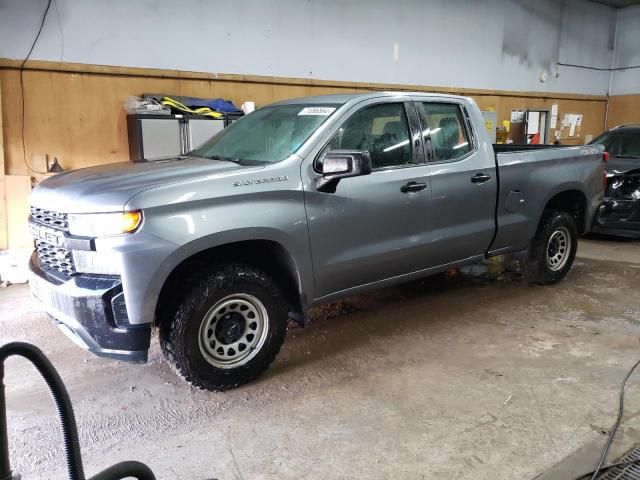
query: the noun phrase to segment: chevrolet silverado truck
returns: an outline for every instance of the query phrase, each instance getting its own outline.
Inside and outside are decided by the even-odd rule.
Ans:
[[[524,251],[530,283],[550,284],[563,279],[573,264],[578,236],[588,231],[603,194],[604,148],[596,146],[522,148],[510,145],[492,147],[480,111],[471,98],[436,94],[378,92],[292,99],[261,108],[230,125],[198,149],[178,158],[111,164],[59,174],[40,183],[31,193],[29,223],[36,247],[30,260],[31,290],[60,328],[81,346],[100,356],[145,363],[153,331],[157,329],[162,351],[175,371],[193,386],[210,390],[225,390],[252,381],[273,362],[284,340],[288,318],[306,324],[308,307],[360,292],[430,275],[497,255]]]

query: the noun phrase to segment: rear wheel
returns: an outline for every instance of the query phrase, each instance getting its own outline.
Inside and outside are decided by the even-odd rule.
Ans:
[[[572,266],[577,249],[577,242],[578,234],[574,218],[569,213],[552,210],[545,210],[539,226],[531,245],[528,262],[528,275],[530,282],[541,284],[553,284],[564,278]]]
[[[261,374],[275,358],[284,340],[288,308],[278,287],[269,276],[260,270],[247,265],[237,264],[218,268],[211,274],[205,276],[187,291],[161,325],[160,338],[162,349],[173,369],[192,386],[207,390],[226,390],[249,382]]]

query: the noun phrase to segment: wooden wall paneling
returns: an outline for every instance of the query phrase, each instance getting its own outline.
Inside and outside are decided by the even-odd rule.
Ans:
[[[17,123],[12,115],[18,115],[19,119],[21,112],[15,110],[15,99],[19,97],[19,84],[7,84],[6,79],[0,76],[0,138],[4,139],[0,147],[0,249],[33,248],[33,241],[27,229],[27,221],[29,213],[28,202],[28,196],[31,189],[31,178],[27,175],[14,176],[8,174],[6,166],[6,157],[4,153],[4,146],[9,144],[10,135],[20,131],[15,128]],[[21,154],[21,138],[18,134],[17,139],[13,139],[11,145],[16,149],[19,142]],[[16,80],[16,75],[8,75],[10,80]],[[7,105],[14,107],[13,111],[8,109]]]
[[[0,80],[0,249],[8,249],[8,236],[7,227],[8,223],[7,218],[7,211],[5,175],[4,140],[3,120],[2,113],[2,83]]]
[[[308,78],[300,78],[278,77],[238,74],[214,73],[131,67],[84,64],[48,61],[31,60],[26,63],[26,70],[82,73],[97,75],[137,77],[143,78],[184,79],[223,81],[246,84],[253,83],[275,85],[290,85],[297,86],[349,88],[371,90],[410,90],[448,93],[471,96],[476,95],[492,95],[504,96],[507,92],[516,97],[572,99],[591,100],[606,100],[604,95],[574,94],[570,93],[512,92],[501,90],[443,87],[437,87],[425,85],[415,85],[323,80]],[[16,60],[0,58],[0,69],[11,69],[16,70],[21,64],[21,60]]]
[[[594,138],[605,130],[604,122],[606,110],[606,102],[582,102],[574,100],[563,100],[559,102],[558,123],[560,129],[562,120],[565,114],[579,114],[583,115],[582,125],[577,132],[575,137],[568,137],[569,128],[565,128],[561,130],[561,142],[564,144],[571,144],[575,145],[585,143],[585,137],[589,135]]]
[[[604,120],[606,105],[606,100],[583,100],[579,99],[573,100],[565,99],[543,98],[525,98],[504,96],[501,100],[498,115],[498,122],[500,123],[504,120],[510,120],[511,110],[519,110],[538,109],[551,111],[553,104],[558,104],[558,119],[557,128],[559,128],[561,123],[562,117],[565,113],[583,114],[583,122],[579,134],[573,137],[568,137],[568,130],[565,129],[561,138],[561,144],[576,145],[584,143],[585,134],[595,136],[602,132],[604,128]],[[555,139],[554,135],[555,129],[550,129],[550,139]]]
[[[5,164],[5,173],[9,174],[17,163],[18,161],[22,162],[21,138],[20,125],[22,116],[20,105],[19,72],[16,70],[0,70],[0,95],[2,98],[2,108]],[[26,168],[19,168],[18,171],[25,172]]]
[[[366,91],[362,89],[358,89],[349,86],[343,87],[334,87],[299,85],[278,85],[262,83],[240,83],[227,81],[180,79],[179,94],[209,98],[214,97],[221,97],[233,101],[238,107],[245,101],[253,101],[259,106],[285,99],[313,95],[319,95],[360,91]]]
[[[5,175],[7,200],[8,249],[13,249],[22,248],[26,249],[33,248],[33,240],[28,232],[27,223],[29,214],[28,199],[29,192],[31,191],[31,178],[27,175]]]
[[[128,147],[125,112],[122,104],[126,97],[148,91],[177,91],[178,81],[85,75],[54,72],[25,72],[25,141],[27,145],[27,162],[31,162],[31,156],[48,154],[50,158],[57,157],[64,169],[75,169],[90,165],[128,160]],[[10,164],[10,173],[26,173],[26,168],[13,158]]]
[[[635,123],[640,124],[640,94],[631,94],[629,95],[619,95],[610,97],[609,102],[609,108],[607,120],[607,128],[611,128],[618,125],[624,124]]]
[[[48,154],[50,158],[57,157],[64,169],[70,169],[128,160],[128,147],[125,112],[122,105],[126,97],[147,92],[163,92],[206,97],[221,97],[231,100],[239,106],[246,100],[253,101],[259,106],[279,100],[300,96],[387,89],[398,90],[408,89],[456,93],[473,96],[482,110],[492,108],[497,112],[498,122],[510,118],[511,109],[544,108],[550,110],[553,103],[559,103],[560,117],[565,113],[580,113],[585,116],[580,136],[562,143],[581,143],[585,134],[596,135],[603,130],[606,97],[547,93],[548,98],[529,92],[507,92],[420,86],[321,81],[308,79],[296,79],[139,69],[41,62],[30,62],[24,73],[25,87],[25,140],[27,161],[31,164],[32,158]],[[25,175],[29,173],[23,161],[20,125],[21,111],[19,88],[19,73],[12,61],[0,60],[0,85],[3,95],[3,115],[5,130],[5,161],[7,174]]]
[[[164,92],[185,95],[227,98],[238,105],[247,100],[255,101],[257,105],[263,105],[279,100],[298,96],[355,91],[354,87],[317,87],[301,85],[277,85],[261,83],[240,83],[226,81],[115,76],[41,71],[24,71],[25,102],[25,130],[26,160],[31,166],[33,158],[48,154],[51,160],[56,156],[64,169],[75,169],[88,166],[128,160],[128,145],[126,129],[126,114],[123,108],[124,99],[131,95],[139,95],[145,92]],[[19,92],[19,78],[13,70],[0,70],[1,78],[8,80],[2,83],[17,84],[18,88],[4,89],[12,95],[5,103],[5,119],[11,119],[6,135],[8,174],[29,174],[23,160],[21,137],[21,107]]]

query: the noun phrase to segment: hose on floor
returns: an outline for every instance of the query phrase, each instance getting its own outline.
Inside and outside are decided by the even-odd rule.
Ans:
[[[618,414],[615,423],[611,429],[597,465],[594,470],[578,478],[583,479],[588,476],[590,480],[596,480],[601,473],[616,467],[624,467],[638,464],[638,460],[625,461],[603,466],[614,438],[618,429],[624,413],[624,409],[625,387],[627,382],[638,366],[640,366],[640,360],[638,360],[630,369],[625,376],[620,386]]]
[[[17,355],[29,360],[37,369],[46,383],[54,400],[62,428],[68,476],[70,480],[86,480],[83,467],[77,427],[72,404],[65,386],[55,368],[41,350],[31,344],[22,342],[11,342],[0,347],[0,480],[12,480],[8,450],[8,438],[6,420],[6,407],[4,391],[4,362],[8,357]],[[141,480],[155,480],[155,476],[147,466],[139,462],[129,461],[119,463],[93,476],[88,480],[119,480],[132,477]]]

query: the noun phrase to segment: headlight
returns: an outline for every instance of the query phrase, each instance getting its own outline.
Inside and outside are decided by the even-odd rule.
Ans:
[[[73,235],[91,237],[95,237],[115,235],[131,233],[137,229],[142,221],[142,211],[132,211],[130,212],[121,212],[90,214],[68,214],[69,233]]]

